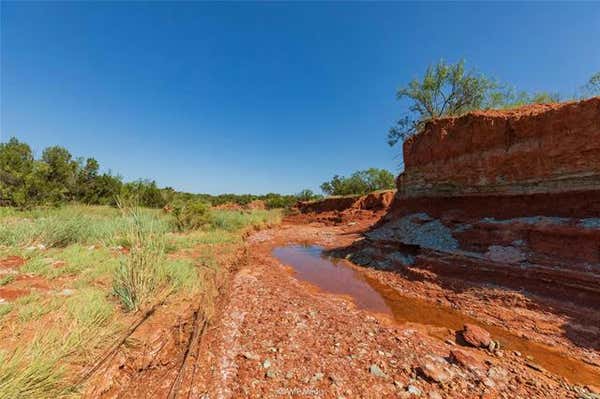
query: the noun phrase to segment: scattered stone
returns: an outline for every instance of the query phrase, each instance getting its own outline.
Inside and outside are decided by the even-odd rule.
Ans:
[[[274,378],[276,377],[276,373],[275,370],[272,369],[268,369],[265,374],[266,377],[269,378]]]
[[[430,399],[443,399],[441,395],[436,391],[432,391],[428,394],[429,398]]]
[[[527,259],[526,255],[518,248],[511,246],[505,246],[491,245],[485,255],[487,258],[495,262],[506,263],[513,264],[522,262]]]
[[[263,365],[262,363],[263,368],[267,369],[271,367],[271,363],[270,358],[269,360],[268,358],[264,360]]]
[[[475,347],[482,347],[484,348],[489,347],[491,341],[491,337],[489,333],[484,329],[476,325],[466,323],[464,326],[464,330],[462,331],[462,335],[466,342]]]
[[[508,371],[500,367],[491,367],[488,371],[488,377],[494,381],[494,383],[501,385],[504,385],[509,381],[510,377]]]
[[[383,378],[388,378],[388,377],[381,369],[378,365],[374,364],[371,364],[369,368],[370,373],[374,375],[375,376]]]
[[[540,372],[544,372],[545,371],[542,367],[535,363],[530,361],[529,361],[525,363],[527,367],[531,368],[532,369]]]
[[[413,385],[408,385],[407,388],[407,392],[412,395],[419,396],[422,394],[421,390]]]
[[[311,383],[312,381],[313,383],[319,381],[323,379],[324,375],[323,373],[318,372],[314,374],[311,379]]]
[[[443,383],[448,381],[451,379],[451,375],[449,371],[442,365],[438,363],[430,361],[426,361],[420,368],[421,372],[429,379],[439,383]]]
[[[586,385],[585,388],[592,393],[598,395],[600,395],[600,387],[592,385]]]
[[[463,367],[469,370],[481,369],[483,367],[482,363],[472,356],[471,355],[460,350],[453,350],[450,352],[450,356],[453,361]]]
[[[489,388],[495,388],[496,384],[495,383],[492,379],[485,377],[483,380],[484,385]]]
[[[243,355],[243,357],[249,360],[253,360],[256,361],[260,360],[260,357],[257,355],[249,352],[245,352],[241,355]]]
[[[396,380],[392,383],[394,383],[395,387],[399,389],[403,389],[404,388],[404,384],[401,382]]]

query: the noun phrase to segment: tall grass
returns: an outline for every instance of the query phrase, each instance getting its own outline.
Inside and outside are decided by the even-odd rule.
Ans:
[[[130,228],[133,221],[131,217],[122,214],[113,208],[103,207],[92,207],[72,205],[59,208],[44,209],[20,212],[16,211],[4,211],[0,216],[0,245],[15,246],[22,246],[43,245],[47,247],[65,247],[74,243],[91,244],[117,245]],[[156,221],[155,230],[164,232],[173,231],[173,221],[168,217],[158,217],[158,211],[145,209],[140,211],[138,218],[143,219],[152,219]]]
[[[50,330],[46,326],[47,322],[39,321],[38,325],[43,326],[31,342],[21,344],[11,351],[0,350],[0,399],[25,398],[64,398],[78,396],[73,387],[74,375],[70,370],[69,364],[86,364],[98,355],[98,349],[105,347],[107,343],[111,342],[122,327],[119,323],[113,323],[114,307],[108,300],[104,291],[94,288],[83,289],[72,297],[52,300],[52,315],[45,316],[53,318],[56,324]],[[32,306],[47,307],[48,302],[34,296],[29,296],[21,300],[22,309]]]
[[[211,224],[213,229],[220,229],[231,232],[241,230],[250,227],[264,227],[270,225],[280,223],[282,215],[280,210],[254,210],[250,212],[246,211],[234,211],[220,210],[213,212]]]
[[[165,257],[165,249],[164,236],[155,232],[153,221],[146,223],[141,216],[139,209],[133,209],[130,214],[133,221],[126,237],[130,244],[128,256],[123,260],[115,271],[113,281],[113,292],[120,300],[124,308],[129,311],[138,310],[141,304],[147,301],[157,288],[159,281],[159,268]]]
[[[125,310],[129,311],[136,310],[149,303],[154,299],[173,291],[183,288],[193,289],[197,286],[198,277],[194,267],[190,262],[167,260],[165,255],[166,241],[165,235],[159,228],[157,232],[157,219],[142,219],[139,209],[133,208],[129,213],[133,221],[128,232],[127,238],[130,242],[129,253],[116,269],[113,278],[113,292],[120,300]]]

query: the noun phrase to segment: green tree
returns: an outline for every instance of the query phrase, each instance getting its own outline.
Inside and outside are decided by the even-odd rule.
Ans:
[[[34,158],[30,146],[17,140],[14,136],[6,143],[0,143],[0,205],[25,206],[28,200],[28,191],[31,181],[30,176],[34,168]]]
[[[586,96],[594,97],[595,96],[600,96],[600,72],[598,72],[592,76],[584,87],[584,91]]]
[[[308,189],[303,190],[297,194],[295,196],[298,201],[310,201],[318,199],[322,197],[321,195],[315,194],[312,190]]]
[[[395,187],[394,176],[391,172],[383,169],[369,168],[371,169],[354,172],[351,176],[347,177],[336,175],[329,181],[323,183],[320,187],[322,191],[328,195],[345,195],[366,194],[375,191],[385,189],[391,189]]]
[[[408,112],[388,132],[388,144],[392,146],[420,131],[428,121],[436,118],[460,115],[473,110],[497,108],[510,108],[535,103],[549,103],[561,101],[559,95],[554,93],[540,92],[530,94],[523,91],[518,92],[511,87],[499,83],[473,70],[466,70],[464,60],[454,64],[449,64],[442,61],[428,67],[422,79],[414,79],[405,87],[398,90],[397,95],[398,100],[409,100]],[[597,82],[600,83],[600,75]]]
[[[166,205],[166,200],[163,196],[155,181],[145,180],[140,179],[134,182],[127,183],[123,186],[122,195],[126,200],[134,202],[142,206],[153,208],[160,208]]]
[[[44,189],[46,190],[45,200],[51,203],[59,203],[73,199],[73,195],[75,192],[78,164],[72,157],[68,150],[59,146],[53,146],[45,149],[42,154],[41,161],[48,166],[43,171],[45,175]]]
[[[401,119],[388,131],[388,144],[394,145],[419,131],[427,121],[439,117],[457,115],[473,110],[487,107],[493,101],[498,101],[499,97],[496,92],[499,88],[498,84],[473,70],[466,71],[464,59],[455,64],[448,64],[442,60],[436,64],[428,67],[422,79],[414,79],[405,87],[398,90],[397,95],[397,100],[408,99],[410,103],[407,114]]]
[[[100,201],[96,188],[96,184],[98,180],[99,163],[93,158],[88,158],[83,166],[83,160],[78,161],[79,165],[77,175],[76,188],[75,186],[77,200],[81,201],[88,204],[98,204]]]

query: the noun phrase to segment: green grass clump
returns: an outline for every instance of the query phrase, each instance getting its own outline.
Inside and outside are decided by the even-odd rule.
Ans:
[[[0,351],[0,399],[22,398],[26,399],[49,398],[63,398],[70,397],[71,393],[64,386],[62,382],[65,374],[65,369],[60,363],[60,357],[56,350],[50,350],[50,344],[40,339],[24,349],[20,349],[11,353]]]
[[[277,210],[254,210],[250,212],[238,211],[218,210],[220,211],[213,211],[211,224],[213,228],[232,232],[241,230],[250,227],[262,227],[279,223],[282,216],[281,211]]]
[[[39,294],[35,293],[18,299],[16,302],[20,305],[18,309],[18,314],[19,320],[23,323],[40,319],[43,316],[55,310],[60,307],[60,300],[57,298],[53,298],[46,300]]]
[[[0,304],[0,318],[6,315],[12,311],[14,305],[6,303],[4,304]]]
[[[29,259],[21,268],[22,272],[38,275],[48,279],[52,279],[63,276],[77,276],[81,275],[97,277],[101,274],[106,274],[118,264],[118,259],[107,249],[102,247],[98,248],[92,248],[79,244],[74,244],[62,249],[53,249],[32,253]],[[62,262],[56,266],[56,262]],[[92,281],[88,277],[87,281]]]
[[[15,280],[15,276],[13,275],[8,275],[1,278],[0,279],[0,286],[3,286],[8,284],[14,281]]]
[[[77,376],[67,372],[66,365],[75,363],[85,364],[94,360],[98,355],[98,351],[113,341],[123,326],[114,322],[115,306],[109,301],[105,292],[101,289],[89,287],[78,291],[68,298],[45,300],[37,294],[21,298],[15,302],[14,307],[20,307],[19,314],[33,314],[38,311],[31,311],[32,306],[48,308],[53,314],[46,317],[54,317],[57,325],[49,330],[40,331],[33,341],[20,345],[12,351],[0,351],[0,399],[17,398],[60,398],[78,396],[73,384]],[[26,319],[33,322],[34,317]]]
[[[184,204],[176,204],[174,207],[172,212],[174,217],[175,222],[179,231],[194,230],[202,228],[210,223],[211,219],[210,205],[201,201],[190,201]]]
[[[129,212],[134,222],[131,226],[128,237],[131,243],[128,254],[120,263],[113,273],[113,292],[120,300],[125,310],[130,311],[136,310],[155,299],[162,292],[176,291],[181,288],[188,288],[196,285],[198,277],[193,265],[180,261],[166,261],[166,238],[164,232],[156,230],[156,221],[140,218],[139,209],[134,209]]]

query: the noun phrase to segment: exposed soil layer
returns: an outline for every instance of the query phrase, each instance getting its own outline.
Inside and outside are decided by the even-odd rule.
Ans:
[[[395,189],[376,192],[361,196],[350,196],[330,197],[320,200],[303,202],[299,202],[296,206],[301,213],[309,213],[340,212],[352,210],[354,211],[365,210],[378,211],[387,209],[392,202],[396,193]]]
[[[501,111],[475,112],[458,117],[435,120],[428,123],[423,131],[405,142],[403,147],[405,172],[398,177],[398,191],[404,197],[477,195],[482,194],[524,194],[590,190],[600,186],[600,96],[584,101],[558,104],[534,105],[513,110]]]

